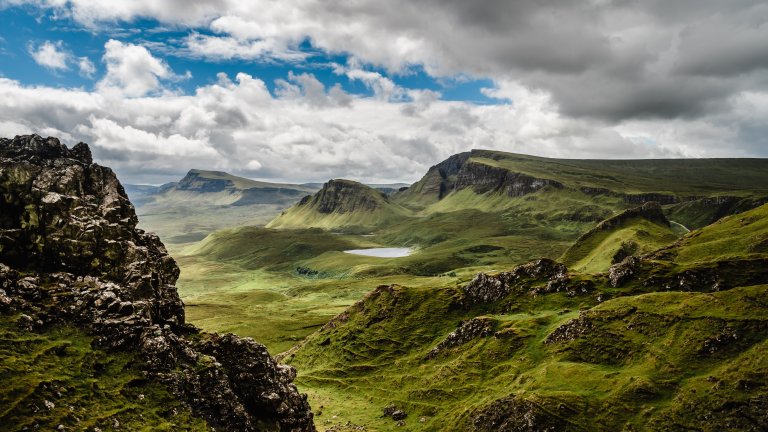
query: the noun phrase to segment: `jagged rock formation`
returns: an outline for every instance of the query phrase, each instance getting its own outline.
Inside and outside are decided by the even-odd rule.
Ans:
[[[541,283],[545,286],[552,284],[567,285],[569,280],[565,266],[550,259],[543,258],[532,262],[518,266],[510,271],[491,275],[484,273],[478,273],[463,289],[466,305],[485,304],[500,301],[516,290],[526,290],[530,288],[529,282]]]
[[[474,339],[491,335],[493,333],[494,323],[492,319],[485,317],[475,317],[462,323],[442,341],[426,355],[426,359],[431,359],[436,357],[445,350],[461,345],[465,344]]]
[[[473,415],[472,425],[475,431],[482,432],[546,432],[577,431],[583,430],[560,417],[551,413],[546,409],[535,402],[516,396],[509,397],[497,400]],[[561,405],[562,414],[571,414],[567,407]]]
[[[470,152],[459,153],[430,168],[424,177],[408,189],[396,195],[397,201],[407,206],[411,200],[418,202],[421,198],[436,202],[452,192],[468,189],[472,189],[477,195],[491,192],[504,194],[509,197],[517,197],[538,191],[547,185],[559,189],[564,187],[561,183],[550,179],[536,177],[472,161],[471,157],[480,155],[480,152],[474,150]]]
[[[321,190],[309,199],[305,198],[298,205],[309,205],[315,208],[320,213],[327,214],[335,212],[340,213],[350,213],[356,211],[373,211],[381,207],[382,202],[386,200],[386,196],[382,193],[359,183],[347,180],[331,180],[324,184]]]
[[[93,163],[88,146],[80,142],[70,150],[56,139],[32,135],[0,140],[0,313],[23,313],[22,324],[32,331],[58,323],[71,323],[88,330],[102,347],[141,352],[147,378],[161,381],[216,430],[237,430],[314,431],[312,415],[305,395],[300,395],[293,383],[295,371],[292,367],[279,365],[268,354],[265,347],[248,338],[205,334],[185,323],[184,308],[174,285],[179,273],[178,268],[157,237],[136,228],[137,218],[123,188],[111,170]]]

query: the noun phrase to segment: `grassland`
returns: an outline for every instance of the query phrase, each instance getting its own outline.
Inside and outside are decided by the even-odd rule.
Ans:
[[[92,339],[75,328],[64,326],[56,327],[33,333],[20,329],[16,322],[19,316],[5,315],[0,317],[0,386],[3,390],[0,402],[0,428],[5,431],[40,430],[55,430],[61,425],[66,430],[93,430],[97,428],[106,431],[119,430],[142,431],[207,431],[208,427],[204,421],[192,417],[189,409],[183,406],[160,384],[147,381],[140,370],[138,361],[130,355],[104,351],[90,347]]]
[[[558,430],[748,430],[760,426],[768,374],[768,319],[768,285],[745,286],[722,292],[654,292],[636,295],[637,289],[654,290],[652,286],[612,288],[604,278],[583,275],[597,285],[592,294],[571,296],[562,292],[538,295],[520,293],[488,306],[462,306],[462,288],[449,284],[418,287],[396,286],[379,288],[328,326],[309,337],[299,348],[291,351],[286,360],[301,370],[299,384],[309,392],[313,406],[323,405],[319,426],[329,428],[349,421],[372,430],[485,430],[477,419],[500,399],[508,414],[524,406],[528,421]],[[746,256],[768,258],[768,253],[751,254],[755,241],[734,244],[721,253],[707,240],[719,238],[742,221],[755,220],[740,234],[743,239],[761,237],[764,229],[755,218],[768,210],[766,206],[748,214],[735,216],[705,230],[691,232],[675,245],[671,254],[690,271],[712,260]],[[430,358],[426,355],[463,321],[477,317],[492,322],[492,332]],[[390,404],[408,412],[404,427],[380,414]],[[713,247],[714,253],[701,255],[705,261],[697,261],[690,255],[700,247]]]
[[[636,256],[662,249],[647,265],[656,279],[682,272],[709,275],[723,262],[728,271],[750,273],[766,255],[766,207],[726,218],[717,224],[689,232],[681,224],[634,218],[589,237],[581,237],[601,222],[634,206],[633,195],[753,199],[768,194],[768,173],[765,160],[639,161],[569,161],[478,151],[468,161],[560,182],[519,197],[498,192],[478,193],[471,188],[451,191],[441,198],[405,191],[410,203],[393,198],[383,206],[392,211],[331,215],[295,208],[287,212],[292,229],[241,227],[214,233],[195,245],[179,245],[175,254],[183,271],[178,284],[191,322],[211,331],[228,331],[255,338],[298,368],[300,389],[309,393],[321,429],[343,430],[347,421],[374,430],[486,430],[476,420],[496,406],[518,409],[559,430],[718,430],[745,425],[766,382],[766,286],[739,286],[752,277],[733,275],[732,290],[720,293],[666,292],[671,285],[634,283],[616,289],[604,274],[622,248]],[[572,271],[570,277],[590,288],[579,294],[550,290],[546,282],[490,305],[465,305],[461,288],[479,271],[495,273],[539,257],[563,258]],[[492,332],[428,359],[426,355],[464,321],[475,317],[491,323]],[[667,205],[664,212],[694,229],[717,213],[698,214],[709,201]],[[406,258],[377,258],[344,254],[347,248],[411,247],[416,251]],[[574,323],[587,322],[589,330],[577,337],[552,341],[552,335]],[[383,408],[391,404],[408,412],[404,427],[381,415]],[[433,171],[420,190],[431,193],[438,179]],[[723,415],[706,423],[701,418],[714,410]]]

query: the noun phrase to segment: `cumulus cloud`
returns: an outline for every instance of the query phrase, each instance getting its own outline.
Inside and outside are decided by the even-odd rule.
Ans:
[[[199,88],[191,95],[160,93],[147,97],[118,98],[96,91],[25,86],[13,80],[0,79],[0,131],[7,135],[37,131],[65,137],[71,144],[81,139],[92,144],[96,159],[114,168],[125,182],[171,181],[193,167],[217,169],[273,180],[316,181],[342,177],[371,181],[414,181],[422,175],[427,168],[452,154],[478,147],[557,157],[691,157],[740,155],[723,148],[722,142],[734,142],[743,149],[743,154],[766,155],[767,147],[750,147],[754,135],[768,136],[763,120],[768,114],[768,98],[763,94],[744,94],[731,100],[738,113],[710,116],[704,119],[677,119],[672,123],[651,119],[622,123],[621,127],[569,118],[552,109],[551,96],[544,92],[532,92],[520,83],[508,82],[486,92],[512,102],[485,106],[440,100],[430,95],[415,115],[404,108],[419,102],[397,102],[345,94],[351,101],[346,105],[327,102],[330,92],[325,89],[302,90],[317,79],[310,74],[290,74],[285,81],[300,88],[295,94],[273,96],[261,79],[241,73],[232,79],[221,73],[217,82]],[[320,110],[316,101],[326,103]]]
[[[129,0],[116,4],[86,0],[50,0],[41,2],[87,25],[104,21],[150,17],[164,22],[204,27],[218,34],[214,36],[192,35],[188,41],[192,52],[218,58],[250,58],[280,56],[308,38],[316,48],[335,53],[349,53],[360,60],[398,71],[418,63],[434,76],[467,74],[501,80],[514,79],[529,88],[549,92],[557,109],[570,116],[616,121],[646,118],[694,118],[729,109],[724,103],[742,91],[766,90],[765,72],[768,67],[768,25],[768,4],[760,0],[696,1],[687,0],[630,2],[623,1],[543,2],[533,0],[469,2],[459,0],[391,1],[298,0],[241,2],[235,0],[169,1]],[[356,78],[386,90],[386,83],[358,72]]]
[[[30,45],[29,47],[29,52],[35,62],[42,66],[51,70],[58,71],[69,69],[68,63],[70,56],[64,49],[62,40],[54,42],[50,41],[46,41],[38,46]]]
[[[35,2],[93,28],[143,17],[189,28],[188,36],[180,39],[176,54],[213,60],[302,61],[302,44],[309,40],[314,49],[353,59],[333,71],[368,87],[372,97],[347,94],[339,85],[329,87],[308,72],[292,72],[277,80],[274,96],[260,78],[238,73],[233,79],[225,75],[187,95],[166,91],[168,83],[181,78],[144,46],[111,40],[105,47],[106,74],[93,91],[26,86],[0,78],[0,131],[44,131],[93,143],[96,156],[132,181],[152,172],[166,180],[196,166],[240,172],[259,177],[300,181],[346,176],[371,181],[414,180],[431,165],[453,153],[474,148],[488,148],[557,157],[662,157],[767,156],[768,80],[768,4],[758,0],[652,0],[640,2],[595,0],[580,2],[426,0],[422,1],[260,0],[249,2],[230,0],[173,1],[128,0],[117,3],[87,0],[46,0]],[[483,92],[500,103],[490,106],[443,100],[437,92],[399,87],[391,77],[416,65],[435,78],[462,76],[491,79],[494,84]],[[166,149],[181,152],[175,158],[167,157]]]
[[[174,73],[164,61],[155,57],[144,46],[121,42],[117,40],[111,39],[105,45],[105,53],[103,57],[107,72],[103,79],[97,84],[97,88],[101,91],[119,94],[130,97],[142,96],[161,89],[161,80],[172,80],[181,78]]]

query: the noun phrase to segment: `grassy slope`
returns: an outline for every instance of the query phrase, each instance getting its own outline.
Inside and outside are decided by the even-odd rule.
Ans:
[[[562,257],[562,262],[577,271],[588,273],[606,272],[614,262],[614,257],[624,245],[630,245],[631,255],[643,255],[651,252],[673,243],[678,237],[670,227],[650,221],[640,216],[626,221],[621,225],[610,230],[598,231],[593,234],[579,240],[570,247]]]
[[[104,431],[116,430],[113,421],[118,420],[119,430],[148,431],[209,430],[204,421],[192,417],[188,408],[184,408],[162,385],[146,381],[134,358],[126,354],[110,353],[91,347],[91,338],[71,327],[52,328],[39,333],[20,330],[16,325],[14,316],[1,316],[0,322],[0,428],[7,431],[30,430],[53,430],[62,424],[67,430],[92,430],[97,427]],[[45,401],[53,402],[53,407],[46,407]]]
[[[473,314],[447,308],[451,298],[447,289],[398,288],[395,295],[385,293],[365,304],[365,311],[354,311],[346,324],[314,335],[289,361],[300,369],[299,386],[309,392],[313,406],[325,406],[319,424],[326,427],[349,421],[375,431],[398,430],[467,430],[470,413],[510,394],[535,401],[550,412],[576,411],[567,419],[582,430],[619,430],[632,424],[636,429],[655,422],[660,428],[678,423],[694,428],[718,429],[717,423],[699,420],[684,405],[690,401],[701,411],[703,401],[714,405],[741,402],[756,394],[766,382],[768,345],[765,331],[768,327],[765,317],[768,286],[758,286],[711,294],[687,293],[658,293],[607,301],[586,314],[600,318],[588,337],[560,344],[545,344],[546,337],[555,329],[577,316],[572,310],[590,303],[565,299],[560,293],[538,302],[526,302],[526,313],[486,314],[494,323],[495,337],[479,338],[428,361],[423,358],[460,320]],[[738,329],[741,340],[710,353],[705,350],[711,340],[731,328]],[[392,403],[410,414],[404,429],[380,415],[382,408]],[[751,392],[738,389],[745,379],[755,384]]]
[[[417,287],[399,286],[391,290],[377,289],[336,323],[310,336],[300,348],[292,352],[287,361],[299,368],[301,388],[309,392],[313,406],[324,405],[321,429],[349,421],[376,430],[467,430],[473,412],[512,394],[569,423],[568,430],[642,430],[646,429],[701,430],[746,429],[768,381],[768,285],[745,287],[715,293],[663,292],[626,296],[629,290],[609,288],[598,277],[598,292],[619,297],[599,304],[595,295],[571,297],[561,293],[534,296],[513,296],[500,305],[468,309],[452,306],[460,296],[455,285],[448,283]],[[688,235],[675,246],[677,262],[691,269],[712,260],[747,256],[768,258],[768,251],[754,248],[765,235],[768,205]],[[428,361],[424,356],[464,319],[480,315],[493,321],[495,336],[481,337]],[[580,309],[593,325],[582,337],[551,344],[544,343],[548,335],[578,315]],[[392,403],[410,413],[404,429],[380,415],[382,408]],[[720,412],[718,418],[702,418],[703,412]],[[736,235],[732,243],[719,243],[720,239]]]
[[[691,263],[763,256],[768,254],[768,205],[764,205],[755,209],[739,214],[726,217],[713,224],[692,232],[681,239],[675,250],[677,263],[690,265]]]
[[[768,159],[731,159],[639,160],[588,160],[554,159],[492,151],[474,151],[470,160],[530,175],[539,178],[552,179],[573,187],[605,188],[616,192],[635,193],[649,192],[666,193],[677,195],[704,195],[731,194],[736,190],[739,195],[760,194],[764,195],[768,193]]]
[[[266,226],[270,228],[321,228],[329,230],[343,230],[349,232],[367,232],[376,227],[400,221],[410,215],[410,211],[397,204],[391,202],[377,190],[362,184],[347,180],[333,180],[328,183],[307,202],[301,202],[284,211]],[[336,206],[346,210],[337,209],[329,213],[321,211],[322,200],[335,201]],[[349,209],[357,206],[363,207],[349,211]]]

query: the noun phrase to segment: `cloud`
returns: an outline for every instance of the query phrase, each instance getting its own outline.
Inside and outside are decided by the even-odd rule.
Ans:
[[[555,108],[567,116],[613,122],[652,118],[699,118],[729,109],[730,98],[744,91],[766,91],[768,67],[768,4],[758,0],[739,0],[724,2],[716,0],[628,1],[541,2],[536,0],[467,2],[460,0],[388,1],[299,0],[242,2],[237,0],[171,1],[129,0],[116,4],[89,0],[51,1],[41,2],[86,25],[145,17],[173,24],[204,28],[216,35],[193,34],[187,39],[189,52],[206,58],[277,59],[294,55],[303,41],[310,40],[315,48],[331,53],[348,54],[364,63],[381,66],[394,73],[418,64],[436,78],[460,74],[497,80],[514,80],[527,87],[550,94]],[[388,97],[386,82],[367,73],[351,72],[353,76]]]
[[[50,0],[37,3],[93,29],[145,17],[189,33],[178,40],[162,40],[163,45],[137,45],[110,39],[105,46],[105,73],[93,91],[30,86],[0,78],[0,133],[40,131],[92,143],[97,159],[116,168],[124,180],[139,181],[150,173],[165,182],[193,167],[219,169],[279,180],[319,181],[334,177],[350,177],[368,181],[414,180],[440,159],[471,148],[487,148],[555,157],[667,157],[768,156],[768,78],[768,5],[758,0],[651,0],[642,2],[595,0],[580,2],[423,0],[419,2],[359,0],[298,0],[241,2],[233,0],[170,1],[128,0],[116,4],[89,0]],[[349,59],[332,71],[368,88],[372,96],[351,95],[338,85],[325,84],[305,68],[277,78],[273,95],[259,76],[218,74],[218,80],[184,95],[170,87],[181,78],[157,55],[170,54],[213,61],[312,62],[307,43],[315,50]],[[494,83],[482,92],[497,102],[494,106],[443,100],[438,92],[400,87],[392,77],[407,73],[417,65],[434,78],[488,78]]]
[[[310,74],[289,74],[284,82],[299,89],[296,93],[272,96],[262,80],[240,72],[233,79],[221,73],[217,82],[199,88],[191,95],[162,92],[143,97],[117,98],[99,91],[26,86],[14,81],[0,78],[0,132],[7,135],[37,131],[64,137],[70,144],[82,140],[92,144],[96,160],[115,169],[123,181],[157,183],[176,179],[193,167],[223,170],[266,179],[296,181],[318,181],[343,177],[375,182],[417,180],[430,166],[452,154],[477,147],[554,157],[647,157],[768,156],[767,134],[763,119],[768,117],[768,96],[764,93],[750,93],[731,98],[734,113],[712,114],[703,119],[678,119],[672,122],[649,118],[612,126],[601,122],[570,118],[555,111],[549,93],[531,91],[518,82],[506,81],[486,93],[512,102],[485,106],[441,100],[426,92],[406,102],[345,94],[349,104],[332,103],[330,90],[313,86],[317,79]],[[415,112],[405,108],[420,105]],[[733,147],[722,146],[724,142],[733,143]]]
[[[93,78],[96,71],[96,67],[95,66],[88,57],[79,57],[78,60],[78,66],[80,75],[86,78]]]
[[[48,69],[55,71],[61,71],[69,69],[68,62],[71,55],[64,50],[62,41],[58,41],[54,42],[50,41],[46,41],[38,46],[30,45],[28,48],[30,54],[36,63]]]
[[[161,80],[176,80],[184,78],[175,74],[164,61],[153,56],[145,47],[110,39],[105,45],[105,53],[102,59],[106,65],[106,74],[102,80],[97,83],[97,87],[100,91],[119,94],[130,97],[139,97],[162,89]]]
[[[274,59],[295,62],[305,59],[307,54],[288,47],[272,39],[242,40],[227,36],[216,36],[193,33],[185,38],[183,49],[177,49],[174,53],[178,55],[195,58],[203,58],[213,60],[229,60],[233,59],[252,60],[257,59],[268,61]]]

